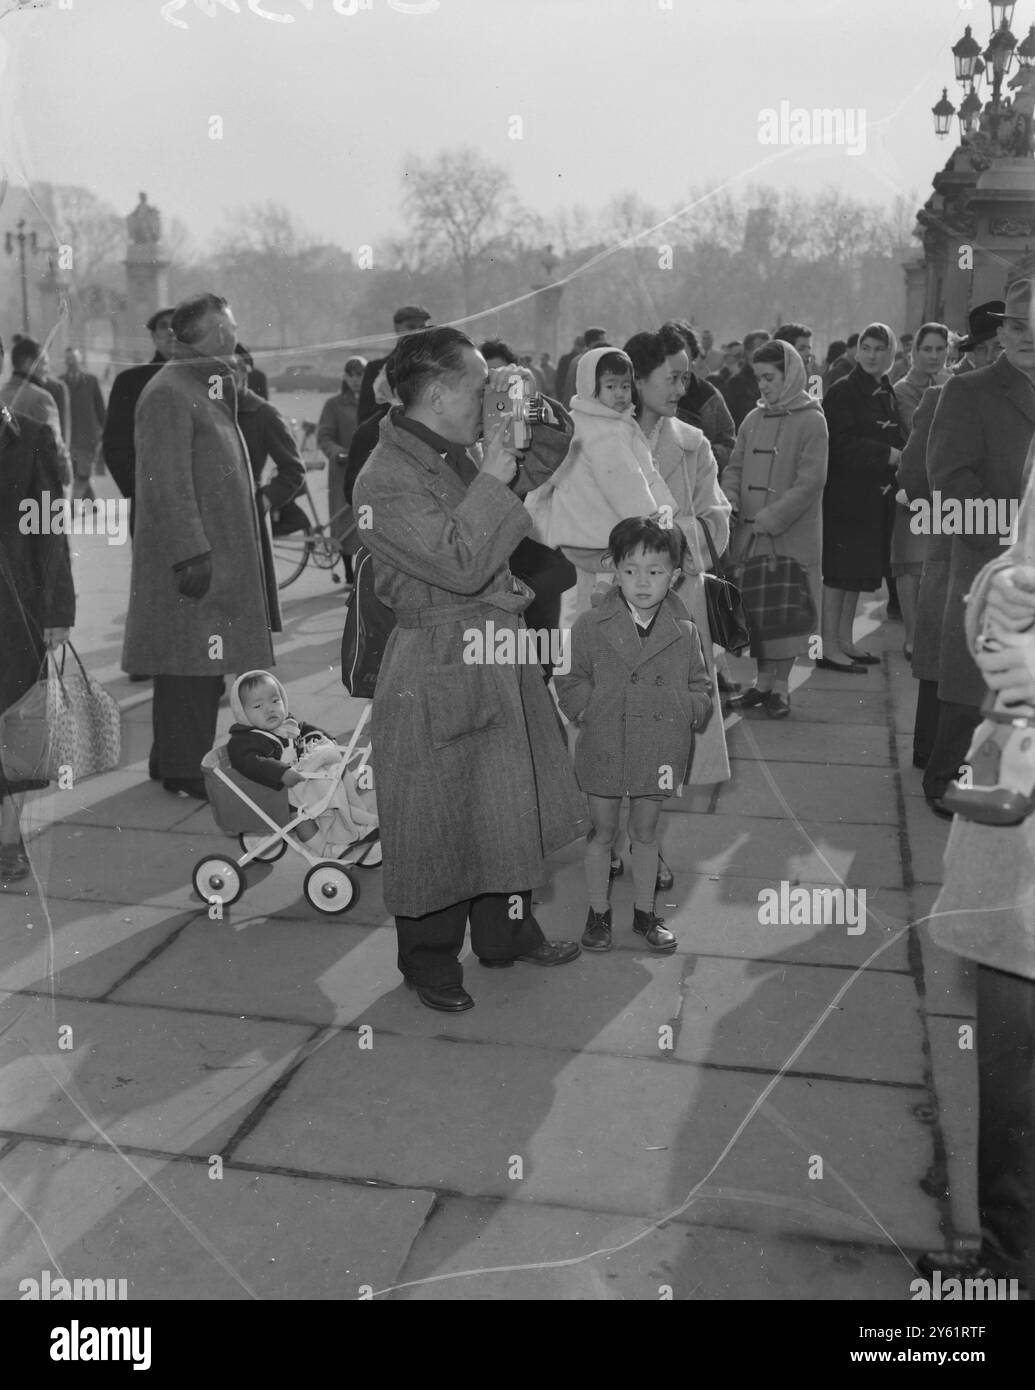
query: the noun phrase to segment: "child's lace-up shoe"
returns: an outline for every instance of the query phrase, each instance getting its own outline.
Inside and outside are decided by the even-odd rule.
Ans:
[[[610,907],[603,913],[595,912],[591,907],[588,912],[586,925],[581,938],[581,946],[588,951],[604,952],[612,949],[612,919]]]
[[[654,912],[634,908],[633,932],[643,937],[652,951],[668,953],[676,949],[677,940],[673,933],[664,926],[664,920]]]

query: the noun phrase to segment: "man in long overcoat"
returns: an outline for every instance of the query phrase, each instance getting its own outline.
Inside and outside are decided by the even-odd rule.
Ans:
[[[236,418],[236,394],[230,362],[236,340],[236,324],[224,299],[205,293],[183,301],[173,312],[173,355],[143,391],[135,411],[136,517],[130,599],[122,661],[124,670],[154,675],[154,768],[167,790],[205,798],[200,762],[213,743],[224,674],[272,665],[271,625],[280,624],[275,595],[267,590],[261,558],[259,526],[250,466]]]
[[[472,1007],[458,959],[469,918],[473,950],[485,965],[507,966],[518,960],[542,965],[564,964],[580,953],[575,942],[548,943],[531,913],[531,890],[544,881],[544,857],[585,835],[589,820],[538,665],[514,659],[531,590],[512,576],[507,559],[531,529],[530,516],[509,486],[517,464],[497,432],[487,443],[480,470],[465,448],[478,439],[487,368],[468,336],[451,327],[407,335],[396,349],[396,391],[402,403],[381,422],[380,441],[355,483],[353,503],[360,532],[373,556],[377,596],[394,611],[397,623],[385,651],[373,702],[372,741],[384,856],[383,902],[396,917],[399,971],[427,1006],[453,1012]]]
[[[1025,459],[1035,428],[1035,349],[1028,320],[1032,280],[1018,280],[1008,288],[1000,337],[1004,352],[993,365],[954,377],[942,388],[926,450],[931,487],[945,499],[988,501],[1005,509],[1018,505]],[[981,567],[1003,551],[1000,533],[972,532],[953,536],[942,629],[938,684],[939,712],[937,733],[924,776],[924,795],[937,812],[939,800],[959,770],[979,717],[986,684],[966,646],[964,634],[964,599]]]

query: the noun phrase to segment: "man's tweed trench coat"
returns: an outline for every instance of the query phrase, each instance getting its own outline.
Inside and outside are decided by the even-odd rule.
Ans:
[[[1009,363],[1004,353],[993,365],[951,379],[941,390],[927,446],[927,470],[931,485],[945,499],[984,498],[1018,502],[1027,452],[1035,430],[1035,386],[1027,376]],[[940,652],[938,699],[979,708],[987,688],[966,644],[964,626],[964,600],[979,572],[1004,550],[998,535],[965,534],[952,537]]]
[[[135,527],[130,596],[122,660],[123,670],[148,674],[195,677],[216,676],[272,665],[271,623],[279,629],[279,607],[263,566],[251,468],[236,418],[236,391],[226,363],[177,344],[177,359],[165,363],[143,390],[136,408]],[[210,551],[213,577],[208,592],[198,601],[179,595],[176,565]],[[218,378],[220,399],[209,394]]]
[[[375,691],[371,723],[374,773],[384,851],[383,898],[387,910],[397,916],[418,917],[485,893],[520,892],[544,883],[544,857],[585,835],[589,824],[584,800],[575,781],[558,722],[538,665],[464,664],[465,632],[519,628],[531,591],[512,577],[507,560],[532,523],[519,498],[498,479],[480,473],[468,487],[431,445],[395,424],[392,413],[382,421],[379,443],[356,482],[352,502],[365,543],[374,557],[375,593],[395,614],[398,623],[389,638]]]

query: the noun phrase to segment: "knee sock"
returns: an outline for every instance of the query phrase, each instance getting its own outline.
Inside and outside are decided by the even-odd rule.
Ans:
[[[789,695],[789,680],[777,678],[773,680],[772,688],[773,690],[786,696]]]
[[[768,692],[773,688],[774,680],[772,672],[760,670],[757,674],[755,685],[761,692]]]
[[[585,868],[588,894],[591,908],[596,912],[605,912],[608,908],[608,894],[611,845],[593,838],[586,845]]]
[[[635,895],[635,907],[640,910],[651,912],[654,908],[659,853],[656,840],[648,843],[644,843],[633,840],[631,844],[631,856]]]

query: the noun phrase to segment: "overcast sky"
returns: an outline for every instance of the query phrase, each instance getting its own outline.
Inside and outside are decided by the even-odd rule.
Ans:
[[[201,247],[233,206],[271,199],[288,204],[310,231],[353,250],[401,228],[400,179],[407,151],[424,157],[465,142],[510,168],[520,199],[545,214],[577,201],[594,208],[627,189],[666,209],[704,181],[758,181],[813,191],[830,182],[867,201],[916,192],[923,202],[952,145],[934,138],[930,109],[945,84],[958,101],[949,48],[969,21],[984,41],[991,21],[983,0],[827,0],[436,0],[425,0],[432,13],[406,13],[402,0],[50,0],[50,7],[0,18],[0,41],[8,47],[0,103],[0,153],[10,180],[86,185],[126,214],[144,189],[166,217],[182,217]],[[760,144],[761,110],[794,107],[866,112],[865,149]],[[1035,15],[1034,0],[1021,0],[1014,28],[1020,38]],[[222,117],[223,139],[210,139],[211,118]],[[265,18],[253,9],[292,16],[292,24]]]

